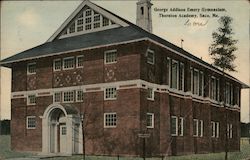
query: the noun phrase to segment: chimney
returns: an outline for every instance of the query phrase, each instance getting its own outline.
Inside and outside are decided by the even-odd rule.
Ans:
[[[137,3],[137,14],[136,25],[149,32],[152,33],[152,23],[151,6],[153,5],[150,1],[152,0],[139,0]]]

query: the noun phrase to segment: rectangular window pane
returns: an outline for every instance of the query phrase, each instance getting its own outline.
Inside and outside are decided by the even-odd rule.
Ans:
[[[27,66],[27,73],[30,74],[35,74],[36,72],[36,63],[29,63]]]
[[[33,95],[28,95],[27,103],[28,105],[32,105],[36,104],[36,95],[35,94]]]
[[[26,124],[27,122],[27,129],[35,129],[36,127],[36,117],[34,116],[28,116],[26,120],[27,120]]]
[[[166,80],[168,85],[170,85],[170,81],[171,77],[170,79],[171,75],[171,71],[170,62],[170,58],[167,58],[166,64],[167,66],[166,65],[167,69],[167,75]]]
[[[54,60],[54,71],[58,71],[61,70],[61,59],[58,59]]]
[[[83,61],[84,63],[83,59],[83,56],[78,56],[77,59],[77,68],[83,67]]]
[[[184,123],[183,125],[184,121],[183,123],[183,117],[180,117],[179,120],[179,126],[178,130],[179,132],[179,136],[183,136],[183,129],[184,125],[183,127]]]
[[[150,50],[148,50],[147,53],[147,63],[152,64],[156,63],[155,62],[155,56],[154,51]]]
[[[105,122],[104,127],[116,127],[117,119],[116,113],[105,113],[104,116],[105,120],[103,121]]]
[[[147,128],[153,128],[154,126],[154,114],[152,113],[147,113]]]
[[[116,88],[115,87],[113,88],[106,88],[105,91],[105,99],[116,99]]]
[[[171,135],[173,136],[177,136],[178,130],[178,123],[177,119],[178,121],[177,117],[173,116],[171,118]]]
[[[74,100],[74,91],[67,91],[63,93],[64,97],[62,98],[64,98],[64,102],[73,102]]]
[[[74,58],[73,57],[71,58],[65,58],[63,61],[63,68],[66,69],[70,69],[74,68],[74,63],[75,65],[74,60]]]
[[[78,90],[77,93],[77,101],[79,102],[83,101],[83,91],[82,90]]]
[[[182,63],[180,63],[179,76],[179,90],[184,90],[184,64]]]
[[[194,70],[193,73],[193,94],[194,94],[198,95],[199,93],[199,74],[198,70]]]
[[[117,62],[117,51],[116,50],[112,50],[110,51],[106,51],[105,54],[105,64],[113,63]]]
[[[153,89],[152,88],[148,88],[147,92],[148,90],[148,93],[147,98],[151,100],[153,100],[154,99],[153,94]]]
[[[69,31],[69,33],[74,33],[75,31],[75,23],[74,23],[70,26]]]
[[[194,119],[193,122],[193,134],[194,136],[198,136],[198,129],[199,121],[196,119]]]
[[[178,62],[172,61],[172,65],[171,74],[172,72],[171,79],[171,88],[173,88],[177,89],[177,85],[178,75]]]
[[[103,26],[108,26],[109,24],[109,19],[105,17],[103,17]]]
[[[61,102],[61,92],[57,92],[55,93],[54,94],[54,102]]]
[[[204,90],[204,76],[203,72],[200,72],[199,75],[199,96],[203,96]]]

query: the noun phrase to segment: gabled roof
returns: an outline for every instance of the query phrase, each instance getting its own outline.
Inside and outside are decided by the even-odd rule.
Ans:
[[[71,52],[84,50],[101,46],[106,46],[124,43],[128,43],[134,41],[148,40],[157,44],[179,55],[195,62],[218,73],[219,74],[223,74],[222,71],[208,63],[193,55],[179,47],[157,36],[146,31],[134,24],[101,7],[95,4],[85,0],[71,15],[63,24],[52,36],[48,41],[43,44],[27,50],[0,61],[0,65],[10,67],[12,63],[27,60],[44,57],[56,55],[63,54]],[[77,14],[85,5],[98,9],[98,12],[104,14],[113,20],[117,23],[119,23],[120,27],[98,31],[60,39],[56,39],[61,32],[67,25]],[[240,83],[243,88],[250,88],[246,84],[233,77],[228,74],[225,75],[231,79]]]

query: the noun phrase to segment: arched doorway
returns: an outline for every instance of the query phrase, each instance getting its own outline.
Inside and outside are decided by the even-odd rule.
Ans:
[[[78,111],[72,106],[68,105],[57,104],[53,104],[49,106],[48,106],[44,113],[42,117],[42,152],[45,154],[77,154],[82,153],[82,134],[81,123]]]

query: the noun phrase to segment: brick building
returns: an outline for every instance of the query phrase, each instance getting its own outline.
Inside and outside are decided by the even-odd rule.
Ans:
[[[77,154],[83,152],[83,133],[85,138],[86,153],[90,155],[142,155],[142,139],[137,135],[144,133],[150,135],[146,140],[146,152],[148,156],[192,154],[197,153],[222,152],[227,142],[230,151],[238,151],[240,147],[240,90],[248,86],[228,74],[223,75],[222,71],[194,56],[186,51],[151,33],[152,29],[151,6],[150,0],[140,0],[137,4],[137,25],[133,24],[122,18],[89,1],[85,0],[78,7],[52,36],[43,44],[20,53],[1,61],[1,65],[12,69],[11,134],[11,146],[13,150],[42,152],[44,154]]]

